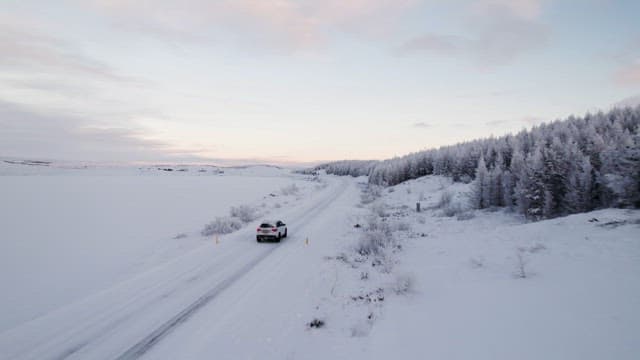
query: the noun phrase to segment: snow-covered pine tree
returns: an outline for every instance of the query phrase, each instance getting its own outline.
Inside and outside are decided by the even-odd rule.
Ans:
[[[434,174],[452,177],[456,181],[468,182],[476,176],[481,155],[486,169],[484,186],[480,192],[485,199],[480,198],[478,207],[517,205],[517,210],[531,218],[550,217],[611,206],[640,207],[639,152],[640,107],[588,114],[581,117],[570,116],[567,120],[538,125],[529,130],[523,130],[514,135],[470,141],[454,145],[419,152],[383,161],[366,162],[350,161],[324,164],[317,167],[333,174],[359,176],[369,174],[369,183],[380,185],[393,185],[417,177]],[[498,192],[502,192],[501,201],[497,200]]]
[[[483,209],[490,206],[488,179],[489,181],[489,174],[485,164],[484,157],[481,156],[479,160],[475,175],[475,179],[473,184],[472,199],[475,208],[479,209]]]

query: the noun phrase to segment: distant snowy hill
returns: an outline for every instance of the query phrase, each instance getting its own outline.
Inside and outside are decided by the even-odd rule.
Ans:
[[[48,175],[63,174],[86,175],[193,175],[201,176],[206,175],[224,175],[279,176],[290,172],[290,169],[277,166],[260,164],[240,166],[220,166],[201,164],[190,165],[186,164],[169,164],[165,163],[153,164],[116,164],[96,162],[66,161],[32,159],[0,158],[0,175]]]
[[[614,107],[620,108],[631,107],[636,107],[640,106],[640,95],[636,95],[625,99],[615,104],[614,103]]]

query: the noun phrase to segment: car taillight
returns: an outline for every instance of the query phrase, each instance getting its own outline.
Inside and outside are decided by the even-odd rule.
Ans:
[[[272,230],[271,228],[272,232],[276,232],[277,230],[277,228],[272,228]]]
[[[260,232],[261,230],[261,228],[257,228],[257,230],[255,231]]]

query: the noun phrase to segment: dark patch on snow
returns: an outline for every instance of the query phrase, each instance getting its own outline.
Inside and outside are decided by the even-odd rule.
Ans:
[[[384,289],[380,288],[377,288],[377,289],[361,295],[353,296],[351,298],[352,301],[360,303],[378,303],[383,302],[385,298],[384,293]]]
[[[640,219],[636,219],[632,220],[617,220],[611,221],[598,225],[598,226],[609,229],[613,229],[618,227],[621,226],[631,224],[636,224],[636,225],[640,224]]]
[[[18,161],[8,160],[4,160],[5,163],[7,163],[15,165],[19,165],[40,166],[48,166],[52,163],[47,161],[28,160]]]
[[[320,328],[324,326],[325,324],[326,323],[322,320],[315,318],[311,321],[312,322],[307,323],[307,327],[310,328]]]

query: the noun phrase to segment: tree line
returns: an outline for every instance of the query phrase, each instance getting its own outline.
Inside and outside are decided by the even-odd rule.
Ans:
[[[319,165],[316,170],[322,169],[332,174],[357,176],[368,175],[370,184],[387,186],[428,175],[440,175],[452,177],[454,181],[472,182],[471,204],[476,208],[509,207],[531,219],[537,220],[609,207],[640,207],[640,106],[635,108],[617,108],[607,112],[600,112],[579,117],[571,116],[566,119],[538,125],[530,129],[499,137],[491,137],[418,152],[382,161],[341,161]]]

